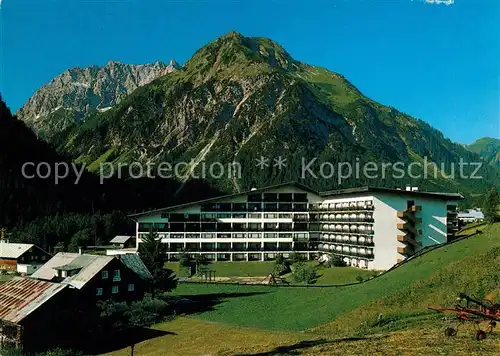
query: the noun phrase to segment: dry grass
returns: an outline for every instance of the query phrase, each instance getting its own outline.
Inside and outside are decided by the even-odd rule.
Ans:
[[[374,335],[360,338],[348,338],[342,339],[336,338],[332,335],[319,335],[312,333],[299,333],[273,332],[250,328],[237,327],[189,318],[179,318],[174,321],[158,325],[158,329],[174,333],[146,341],[135,346],[135,355],[148,356],[166,356],[170,355],[189,356],[221,356],[238,355],[242,356],[301,355],[379,355],[387,356],[406,355],[488,355],[500,354],[500,336],[495,334],[491,335],[481,342],[474,341],[474,328],[464,326],[455,338],[445,338],[442,326],[433,324],[429,327],[414,328],[387,334]],[[106,356],[130,356],[130,348],[112,352]]]

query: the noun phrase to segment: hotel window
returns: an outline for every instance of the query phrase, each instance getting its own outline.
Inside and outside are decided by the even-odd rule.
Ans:
[[[113,277],[113,281],[120,281],[121,279],[120,274],[120,270],[114,270]]]
[[[277,202],[278,200],[278,194],[276,193],[264,193],[264,201],[267,202]]]
[[[255,203],[255,202],[253,203],[248,203],[248,211],[257,212],[257,211],[261,211],[261,203],[259,202]]]
[[[134,284],[128,284],[128,291],[131,292],[135,290],[135,288]]]
[[[306,202],[308,201],[306,193],[294,193],[294,201],[299,202]]]
[[[260,193],[252,193],[248,195],[248,202],[260,202],[262,199],[262,194]]]
[[[103,279],[108,279],[108,271],[103,271],[101,272],[102,278]]]
[[[112,286],[112,294],[117,294],[119,291],[119,287],[117,286]]]
[[[292,193],[279,193],[278,197],[280,202],[292,202]]]
[[[261,227],[261,224],[259,223],[249,223],[248,226],[248,230],[251,231],[260,231]]]
[[[102,296],[103,294],[103,288],[96,288],[96,296]]]

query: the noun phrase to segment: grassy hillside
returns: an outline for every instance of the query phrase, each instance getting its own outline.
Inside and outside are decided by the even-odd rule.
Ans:
[[[241,356],[314,355],[486,355],[500,354],[500,336],[498,331],[479,343],[474,338],[475,330],[473,325],[464,325],[455,338],[446,338],[442,332],[447,325],[440,320],[442,316],[425,308],[429,305],[451,305],[460,291],[477,297],[497,300],[500,296],[500,224],[484,227],[484,233],[433,251],[387,274],[359,285],[335,288],[301,288],[258,286],[182,285],[175,292],[200,303],[172,322],[159,324],[155,328],[168,334],[142,342],[135,347],[136,354],[153,356],[166,355],[237,355]],[[108,356],[123,356],[131,354],[130,348],[111,352]],[[337,272],[343,269],[330,269]]]
[[[296,288],[256,286],[180,285],[175,294],[188,297],[193,296],[204,302],[211,301],[215,306],[204,312],[199,313],[196,317],[206,320],[274,330],[301,330],[310,329],[340,332],[366,332],[375,322],[381,312],[388,327],[398,327],[417,318],[426,318],[431,314],[424,307],[429,304],[452,303],[458,292],[463,292],[483,298],[497,289],[500,284],[500,224],[484,228],[484,234],[433,251],[387,274],[359,285],[334,288]]]

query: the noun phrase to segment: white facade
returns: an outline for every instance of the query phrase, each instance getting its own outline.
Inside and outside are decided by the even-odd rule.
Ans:
[[[153,229],[168,247],[168,257],[174,260],[181,250],[191,254],[203,254],[213,260],[262,260],[273,259],[279,253],[286,257],[295,251],[308,258],[326,258],[334,254],[340,256],[347,264],[362,268],[385,270],[424,247],[447,242],[452,235],[456,216],[456,201],[461,197],[456,194],[438,194],[377,188],[363,188],[327,193],[317,193],[297,185],[289,184],[205,201],[137,215],[136,220],[137,248],[142,236]],[[180,217],[186,217],[180,222],[176,220]],[[205,231],[213,226],[215,231]],[[254,199],[260,196],[261,201]],[[272,201],[275,195],[277,202]]]
[[[18,272],[25,275],[30,275],[34,273],[39,268],[43,265],[41,264],[22,264],[18,263],[16,268],[17,272]]]

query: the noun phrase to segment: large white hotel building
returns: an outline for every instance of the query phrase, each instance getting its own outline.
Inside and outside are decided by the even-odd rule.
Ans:
[[[132,215],[136,223],[137,248],[143,235],[155,230],[163,243],[167,244],[169,260],[177,260],[181,251],[191,254],[204,254],[208,259],[222,261],[255,261],[272,260],[279,252],[286,257],[295,251],[310,259],[335,255],[341,256],[347,264],[362,268],[382,270],[387,269],[426,246],[444,243],[452,239],[457,229],[457,201],[463,198],[460,194],[448,193],[420,192],[414,188],[396,189],[369,187],[348,189],[318,193],[298,183],[288,183],[215,198]]]

